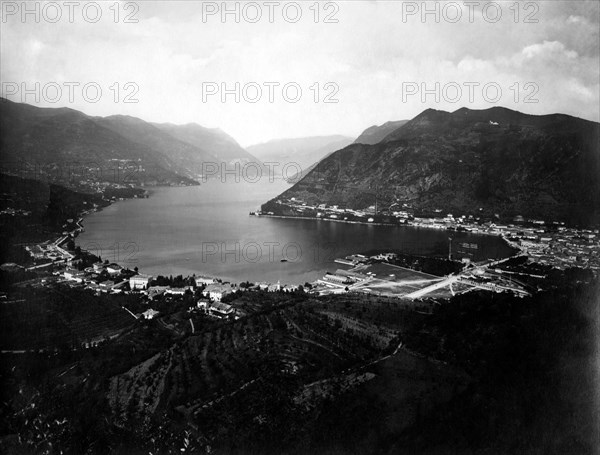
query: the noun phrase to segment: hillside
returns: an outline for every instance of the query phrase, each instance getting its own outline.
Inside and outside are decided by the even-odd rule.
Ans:
[[[220,161],[229,162],[240,162],[244,163],[251,162],[259,162],[256,158],[239,145],[235,139],[218,128],[206,128],[197,124],[193,123],[182,125],[177,125],[169,123],[153,123],[152,125],[180,141],[188,144],[192,146],[206,151],[215,157]]]
[[[138,118],[128,116],[116,115],[103,118],[99,117],[94,119],[97,123],[133,142],[142,146],[169,161],[169,164],[175,172],[192,178],[201,172],[203,162],[211,162],[218,161],[217,157],[204,149],[180,140],[153,125]]]
[[[386,136],[399,128],[408,122],[410,120],[400,120],[398,121],[389,121],[379,126],[375,125],[368,128],[362,132],[359,136],[354,142],[360,144],[375,144],[383,140]]]
[[[58,238],[65,229],[65,224],[69,219],[75,220],[82,211],[90,209],[95,206],[102,207],[109,205],[109,195],[97,193],[93,194],[80,193],[55,184],[50,184],[38,180],[26,179],[0,174],[0,263],[9,261],[25,264],[31,260],[23,245],[33,242],[42,242],[54,237]],[[129,187],[128,194],[124,195],[129,197],[137,191]],[[138,195],[143,190],[137,190]]]
[[[396,204],[405,204],[418,212],[427,212],[437,208],[453,213],[511,216],[520,215],[588,224],[599,222],[600,192],[600,155],[598,145],[600,127],[598,123],[560,114],[533,116],[498,107],[485,110],[460,109],[452,113],[428,109],[404,125],[387,135],[382,142],[374,145],[354,144],[336,152],[319,163],[317,167],[289,190],[263,206],[263,210],[294,215],[293,211],[276,200],[284,202],[292,197],[314,204],[324,203],[348,208],[361,209],[377,204],[379,211],[384,212]]]
[[[268,142],[247,147],[247,150],[262,161],[267,162],[278,163],[278,166],[274,166],[275,171],[281,172],[286,164],[291,163],[299,165],[303,172],[301,173],[306,174],[306,170],[329,154],[346,146],[352,142],[351,138],[339,135],[334,135],[330,136],[322,136],[280,139],[272,140]],[[297,166],[290,167],[286,177],[291,180],[293,180],[292,171],[297,170]]]
[[[178,163],[154,149],[133,141],[116,132],[94,118],[69,108],[40,108],[25,104],[15,103],[5,99],[0,99],[0,147],[2,151],[0,162],[6,173],[64,184],[89,179],[96,182],[151,184],[190,184],[194,181],[176,172],[180,169]]]
[[[244,315],[236,320],[220,320],[199,312],[187,312],[189,302],[164,301],[165,313],[154,320],[134,319],[120,307],[146,309],[148,305],[136,294],[94,295],[84,290],[57,285],[40,290],[29,286],[16,289],[0,309],[2,333],[0,344],[8,348],[51,348],[52,352],[4,355],[6,399],[2,408],[7,424],[0,436],[1,453],[40,453],[39,447],[59,447],[69,453],[129,453],[375,454],[445,454],[506,453],[591,454],[598,445],[598,416],[591,395],[598,381],[594,343],[598,319],[597,302],[598,281],[589,273],[572,269],[566,272],[554,270],[544,284],[549,288],[527,298],[481,291],[460,294],[433,306],[432,314],[420,314],[413,303],[357,294],[311,296],[305,293],[245,291],[228,302]],[[73,345],[121,333],[91,349],[70,350]]]
[[[107,183],[120,184],[166,185],[193,184],[203,169],[203,163],[209,162],[256,161],[254,157],[241,148],[234,139],[218,129],[208,129],[195,124],[182,125],[162,124],[152,124],[136,117],[117,115],[106,117],[93,117],[69,108],[40,108],[25,104],[15,103],[2,98],[0,102],[1,125],[0,144],[2,151],[0,163],[4,172],[22,177],[70,185],[86,180],[90,186]]]

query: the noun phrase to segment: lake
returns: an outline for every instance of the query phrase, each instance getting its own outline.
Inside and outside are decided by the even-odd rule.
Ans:
[[[289,184],[280,180],[270,182],[266,180],[255,183],[212,180],[195,187],[172,187],[152,189],[150,198],[119,201],[104,209],[89,215],[83,220],[84,230],[76,240],[78,245],[110,261],[154,275],[181,275],[203,274],[223,278],[237,283],[245,280],[302,284],[320,278],[327,271],[333,271],[344,267],[334,262],[334,258],[376,249],[399,249],[409,253],[428,255],[447,253],[449,231],[403,226],[396,227],[341,223],[321,220],[272,218],[249,216],[249,212],[258,209],[260,205],[288,188]],[[454,249],[462,242],[478,246],[471,250],[474,260],[508,256],[511,250],[499,237],[452,232]]]

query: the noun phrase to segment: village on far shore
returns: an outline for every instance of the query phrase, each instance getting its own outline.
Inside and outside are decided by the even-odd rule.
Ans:
[[[525,296],[537,291],[521,279],[526,277],[545,278],[543,274],[537,274],[514,265],[515,261],[563,270],[573,266],[589,269],[595,274],[600,270],[600,237],[597,230],[569,228],[563,224],[517,218],[513,224],[477,223],[464,217],[455,218],[449,214],[438,219],[413,219],[408,222],[416,226],[453,231],[467,231],[499,236],[516,252],[513,256],[476,262],[472,258],[477,245],[449,239],[448,259],[436,259],[453,265],[446,272],[433,274],[419,269],[419,261],[409,264],[400,260],[399,254],[390,252],[369,255],[355,254],[334,260],[340,267],[313,282],[304,285],[260,282],[236,284],[204,274],[175,280],[160,276],[156,277],[123,267],[115,262],[103,261],[89,252],[74,247],[74,238],[83,230],[82,219],[69,219],[63,227],[67,229],[57,241],[25,246],[34,264],[26,267],[11,263],[2,264],[2,270],[49,271],[34,283],[41,286],[59,283],[100,293],[128,293],[139,294],[147,305],[147,311],[131,315],[137,318],[153,319],[160,314],[152,305],[159,300],[172,301],[193,296],[195,304],[188,311],[199,311],[216,318],[238,318],[245,315],[231,303],[239,293],[256,291],[277,292],[307,292],[317,295],[357,293],[419,302],[420,311],[431,312],[436,299],[444,298],[478,289],[512,293],[518,296]]]

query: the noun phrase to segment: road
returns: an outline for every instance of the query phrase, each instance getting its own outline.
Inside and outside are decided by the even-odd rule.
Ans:
[[[436,290],[450,285],[458,280],[459,276],[452,275],[443,280],[426,287],[405,295],[404,298],[416,299]]]

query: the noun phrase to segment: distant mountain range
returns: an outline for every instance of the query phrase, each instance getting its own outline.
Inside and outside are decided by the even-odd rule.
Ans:
[[[120,174],[128,176],[127,183],[140,184],[192,184],[203,171],[203,162],[221,163],[256,160],[232,138],[218,129],[209,129],[195,124],[179,125],[165,124],[153,124],[135,117],[125,116],[93,117],[69,108],[39,108],[31,105],[15,103],[2,98],[0,102],[0,143],[1,149],[0,164],[3,170],[9,172],[20,166],[37,167],[34,175],[39,176],[40,172],[49,173],[59,183],[70,183],[61,181],[74,175],[68,168],[98,167],[98,172],[89,171],[86,175],[98,179],[114,179],[116,166],[128,169]]]
[[[293,215],[293,211],[278,202],[296,198],[311,204],[327,204],[359,209],[377,205],[379,211],[393,211],[394,207],[405,206],[419,212],[437,209],[453,213],[476,213],[505,216],[521,215],[549,219],[564,219],[579,223],[598,222],[600,205],[600,172],[599,123],[561,114],[534,116],[499,107],[484,110],[459,109],[453,113],[429,109],[387,134],[378,144],[355,143],[333,153],[291,188],[263,206],[263,210]]]
[[[183,142],[208,151],[214,155],[218,160],[231,163],[236,162],[244,163],[251,162],[258,162],[257,158],[252,155],[238,144],[236,140],[218,128],[207,128],[194,123],[179,125],[168,123],[159,124],[154,122],[152,125],[173,137]]]
[[[353,143],[366,144],[375,144],[381,141],[389,134],[395,130],[402,126],[410,120],[401,120],[399,121],[389,121],[379,126],[375,125],[368,128],[360,134],[358,138]]]
[[[268,142],[247,147],[248,152],[249,152],[265,163],[269,162],[278,164],[271,167],[280,175],[285,165],[288,165],[285,177],[290,181],[295,181],[299,175],[306,175],[309,169],[315,165],[327,155],[352,143],[352,138],[340,135],[332,135],[328,136],[321,136],[279,139],[272,140]],[[291,172],[298,168],[302,170],[298,172]]]
[[[65,184],[79,181],[128,183],[134,185],[184,185],[197,183],[205,163],[278,162],[277,173],[285,164],[295,163],[303,170],[297,175],[290,175],[295,167],[289,167],[285,176],[296,184],[277,198],[265,204],[264,209],[294,214],[284,205],[275,202],[293,197],[311,204],[328,204],[357,209],[376,207],[381,214],[402,206],[419,213],[437,209],[448,212],[509,216],[520,215],[585,223],[600,222],[600,159],[599,134],[600,124],[562,114],[534,116],[499,107],[483,110],[460,109],[452,113],[428,109],[409,121],[398,121],[368,128],[353,143],[351,138],[338,135],[276,140],[244,149],[223,131],[195,125],[154,124],[129,116],[92,117],[70,108],[40,108],[0,98],[0,172]],[[115,178],[115,167],[122,170]]]

